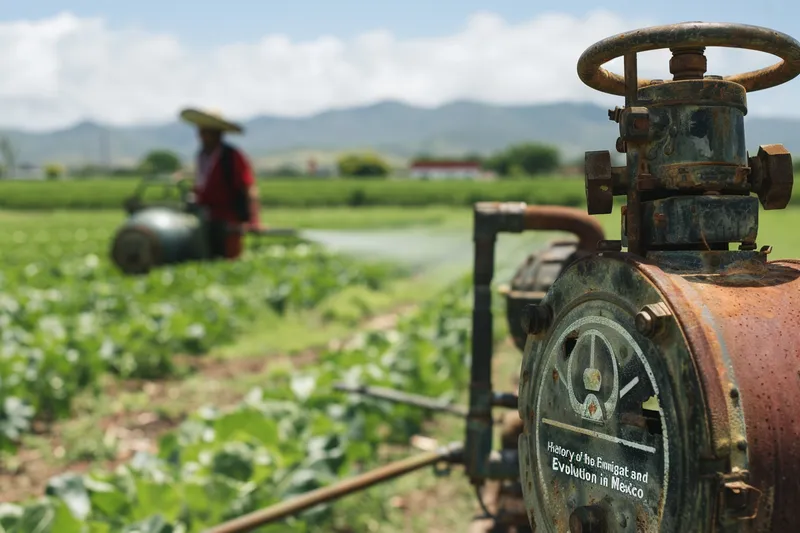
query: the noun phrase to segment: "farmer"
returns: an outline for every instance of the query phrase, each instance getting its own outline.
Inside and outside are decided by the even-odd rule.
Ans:
[[[242,252],[244,231],[260,229],[258,194],[251,166],[245,155],[238,149],[225,142],[224,133],[242,133],[244,127],[226,120],[216,113],[185,108],[180,114],[181,118],[197,127],[200,142],[194,191],[196,205],[202,209],[208,222],[207,240],[212,258],[237,259]]]

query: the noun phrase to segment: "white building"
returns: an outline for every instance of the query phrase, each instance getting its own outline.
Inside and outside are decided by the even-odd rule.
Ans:
[[[476,163],[459,161],[421,161],[413,163],[410,169],[410,177],[417,179],[427,179],[431,180],[450,179],[475,179],[480,178],[483,174],[480,164]]]

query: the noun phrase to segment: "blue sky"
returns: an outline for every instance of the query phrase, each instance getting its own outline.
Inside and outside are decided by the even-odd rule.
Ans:
[[[559,3],[530,0],[496,0],[489,2],[474,0],[404,0],[400,1],[340,0],[193,0],[73,0],[66,2],[59,0],[1,0],[0,21],[45,18],[66,10],[82,17],[104,17],[114,29],[134,26],[152,31],[165,32],[179,36],[185,42],[196,46],[221,44],[241,40],[250,41],[271,33],[285,34],[294,39],[305,40],[328,34],[346,38],[355,34],[376,29],[388,29],[401,38],[434,36],[451,33],[461,28],[469,15],[479,11],[491,11],[512,22],[529,19],[541,14],[554,11],[580,16],[597,9],[611,10],[622,16],[627,15],[622,2],[602,3],[580,0]],[[637,2],[634,16],[652,18],[661,24],[695,20],[714,22],[735,22],[765,26],[800,37],[800,2],[791,0],[673,0],[666,2]]]
[[[261,114],[295,116],[392,99],[429,107],[464,98],[499,104],[525,104],[584,100],[612,106],[619,100],[586,88],[576,76],[576,61],[585,48],[600,39],[646,25],[688,21],[735,22],[770,27],[800,39],[800,0],[765,0],[757,3],[740,0],[679,0],[638,4],[636,12],[623,11],[621,3],[604,5],[583,0],[560,4],[517,0],[410,0],[386,2],[359,0],[215,0],[71,0],[0,0],[0,70],[14,74],[0,77],[0,125],[48,130],[88,119],[117,125],[171,121],[179,108],[189,105],[215,108],[238,119]],[[785,86],[748,96],[753,115],[800,116],[800,82],[800,77]],[[726,75],[766,66],[776,59],[761,53],[709,50],[709,73]],[[668,51],[660,55],[646,54],[640,61],[640,76],[667,78]],[[621,63],[611,68],[620,73]]]

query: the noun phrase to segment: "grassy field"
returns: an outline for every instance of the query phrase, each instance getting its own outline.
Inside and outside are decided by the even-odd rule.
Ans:
[[[582,180],[571,177],[543,176],[528,180],[485,182],[465,181],[365,180],[343,179],[320,180],[302,179],[273,179],[261,181],[259,187],[263,205],[271,207],[387,206],[427,206],[432,205],[469,206],[478,201],[526,201],[532,203],[549,203],[565,205],[579,205],[583,202],[584,192]],[[127,178],[29,182],[21,181],[0,181],[0,208],[48,210],[53,209],[117,209],[136,188],[138,180]],[[147,198],[157,199],[163,196],[165,190],[162,186],[148,188]]]

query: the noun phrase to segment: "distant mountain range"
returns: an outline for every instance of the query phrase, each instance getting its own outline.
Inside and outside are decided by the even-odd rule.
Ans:
[[[315,154],[329,155],[351,149],[374,149],[396,160],[408,158],[422,152],[445,156],[474,152],[486,154],[520,141],[535,141],[549,143],[560,148],[566,159],[580,158],[585,150],[613,150],[618,127],[607,119],[607,109],[593,104],[565,103],[544,105],[502,106],[473,102],[455,102],[432,109],[416,107],[388,100],[374,105],[329,111],[302,118],[262,116],[246,121],[246,136],[236,136],[233,142],[245,149],[256,163],[272,165]],[[147,126],[113,127],[87,122],[59,131],[34,133],[12,130],[0,131],[10,139],[16,150],[18,163],[42,164],[54,161],[66,165],[98,164],[110,161],[115,165],[131,165],[153,148],[170,148],[188,160],[197,148],[193,130],[177,121],[167,124]],[[759,144],[782,143],[790,150],[800,150],[800,119],[746,118],[747,146],[753,153]]]

